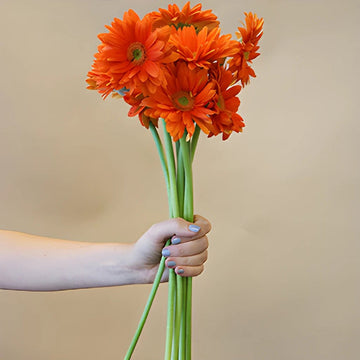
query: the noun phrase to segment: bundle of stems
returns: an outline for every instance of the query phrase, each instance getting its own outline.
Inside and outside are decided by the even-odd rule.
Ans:
[[[192,163],[200,132],[200,128],[196,125],[191,141],[187,139],[187,134],[186,129],[182,138],[174,144],[173,140],[167,131],[165,122],[162,118],[164,137],[164,147],[156,127],[150,121],[150,129],[154,139],[159,154],[160,160],[166,183],[169,206],[169,214],[171,218],[181,217],[188,221],[193,222],[193,190]],[[167,319],[165,353],[165,360],[191,360],[191,336],[192,302],[192,277],[183,277],[176,274],[173,269],[169,269]],[[160,283],[165,266],[165,257],[162,257],[159,266],[151,291],[142,316],[137,329],[124,360],[130,360],[143,328]],[[170,238],[165,245],[166,246],[170,245]]]

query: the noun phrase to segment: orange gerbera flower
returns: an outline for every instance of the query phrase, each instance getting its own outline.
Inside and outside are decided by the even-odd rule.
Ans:
[[[220,29],[218,28],[210,32],[208,30],[205,26],[198,34],[194,27],[185,27],[183,28],[179,29],[170,36],[169,43],[173,45],[177,50],[179,57],[187,62],[190,69],[200,67],[208,69],[213,61],[220,61],[224,58],[236,54],[238,42],[234,40],[231,40],[231,34],[220,36]]]
[[[213,108],[216,113],[210,116],[212,123],[207,125],[210,131],[209,137],[221,133],[223,134],[223,140],[226,140],[230,136],[233,131],[240,132],[245,125],[241,116],[237,112],[240,104],[240,100],[237,96],[241,89],[241,85],[232,86],[234,82],[233,76],[231,71],[227,70],[220,66],[216,66],[211,70],[211,75],[216,83],[217,93],[213,100],[214,104]]]
[[[110,33],[105,33],[98,36],[102,43],[98,48],[98,52],[95,56],[95,60],[92,70],[89,74],[90,86],[94,87],[94,81],[98,89],[103,93],[105,98],[112,90],[116,90],[126,87],[132,91],[139,86],[149,92],[154,92],[157,87],[164,83],[165,79],[162,68],[162,63],[176,59],[172,54],[166,54],[171,57],[166,59],[164,49],[165,43],[157,38],[157,32],[152,31],[152,23],[148,16],[141,20],[133,10],[130,10],[124,14],[123,20],[115,18],[111,25],[106,27]]]
[[[169,26],[173,26],[176,28],[180,28],[188,26],[195,26],[196,31],[200,31],[205,25],[208,29],[210,31],[219,26],[219,21],[217,21],[217,16],[210,10],[201,11],[203,5],[199,4],[196,5],[192,8],[190,8],[190,2],[187,2],[184,6],[181,12],[176,4],[168,4],[168,10],[164,9],[159,9],[159,12],[155,12],[149,13],[154,22],[153,26],[156,28],[162,27],[167,25]]]
[[[212,121],[208,117],[215,112],[207,107],[216,93],[213,82],[209,81],[207,70],[203,69],[196,69],[190,70],[184,62],[180,61],[173,65],[169,65],[169,72],[166,76],[167,85],[158,88],[156,92],[143,100],[141,105],[148,106],[144,113],[151,117],[156,118],[163,117],[166,122],[166,129],[176,142],[184,135],[185,127],[190,137],[191,137],[195,129],[194,121],[198,124],[203,131],[208,135],[209,131],[206,125]]]
[[[234,73],[238,81],[241,81],[243,86],[249,82],[251,76],[256,77],[255,73],[249,64],[255,58],[261,54],[257,52],[259,48],[258,43],[262,35],[263,25],[264,21],[263,18],[258,19],[257,15],[250,12],[249,14],[245,13],[246,27],[238,27],[239,32],[236,33],[240,41],[238,44],[238,50],[234,57],[230,60],[229,65],[230,68]]]

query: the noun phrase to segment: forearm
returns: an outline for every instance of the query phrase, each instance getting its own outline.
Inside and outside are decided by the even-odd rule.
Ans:
[[[131,244],[106,243],[94,243],[64,240],[32,235],[13,231],[0,230],[0,289],[6,289],[36,291],[47,291],[132,284],[144,282],[141,271],[136,268]]]

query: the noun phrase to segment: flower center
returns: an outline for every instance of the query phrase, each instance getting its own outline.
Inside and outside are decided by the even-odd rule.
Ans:
[[[248,52],[244,52],[244,56],[245,60],[248,60],[249,58],[250,52],[246,51]]]
[[[145,60],[145,48],[143,44],[139,42],[133,42],[128,48],[127,52],[127,56],[128,60],[132,62],[137,65],[141,65]]]
[[[182,111],[187,111],[192,109],[194,104],[194,99],[190,93],[188,92],[183,91],[179,91],[172,96],[172,100],[174,107]]]
[[[179,22],[177,23],[172,23],[173,26],[177,29],[181,28],[179,29],[181,29],[185,27],[189,27],[192,26],[196,27],[192,24],[184,23]]]
[[[179,23],[174,22],[173,23],[169,24],[173,26],[177,29],[183,29],[185,27],[194,27],[197,34],[198,32],[199,34],[199,31],[203,28],[199,28],[199,26],[195,24],[191,23],[187,23],[177,22]]]

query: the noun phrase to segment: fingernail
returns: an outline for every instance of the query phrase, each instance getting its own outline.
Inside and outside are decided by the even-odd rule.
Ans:
[[[175,261],[168,261],[167,264],[168,267],[175,267],[176,265]]]
[[[183,274],[184,272],[184,270],[182,269],[178,269],[177,272],[177,274]]]
[[[190,226],[189,224],[189,230],[193,232],[198,232],[200,229],[200,227],[196,225],[191,224]]]
[[[181,239],[176,237],[172,239],[171,243],[174,245],[179,244],[181,241]]]
[[[162,254],[165,258],[166,257],[170,256],[170,251],[168,249],[164,249],[162,250]]]

